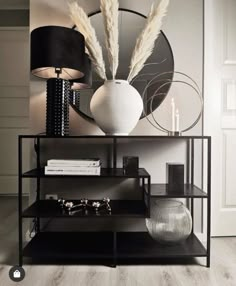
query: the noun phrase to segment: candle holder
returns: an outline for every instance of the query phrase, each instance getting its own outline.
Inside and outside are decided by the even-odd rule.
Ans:
[[[58,203],[62,210],[63,211],[64,211],[70,215],[73,215],[79,212],[83,212],[87,214],[90,212],[88,211],[96,212],[94,213],[99,214],[100,211],[104,210],[108,212],[109,213],[111,213],[110,198],[106,197],[108,198],[103,198],[103,200],[97,201],[90,201],[87,199],[80,199],[82,200],[76,202],[72,201],[69,201],[62,198],[58,200]]]
[[[167,72],[159,74],[154,75],[154,77],[149,82],[146,86],[142,94],[143,101],[144,100],[147,89],[151,87],[156,82],[163,82],[154,92],[152,96],[149,99],[151,112],[151,116],[152,120],[150,118],[145,112],[145,109],[143,112],[145,115],[145,117],[151,125],[160,131],[167,133],[168,136],[181,136],[185,132],[193,128],[199,121],[202,115],[203,109],[203,100],[202,96],[201,91],[198,85],[191,77],[186,74],[181,72],[176,71],[174,72]],[[187,127],[188,128],[180,128],[180,115],[179,108],[176,108],[176,104],[172,96],[171,103],[171,128],[167,128],[163,126],[158,121],[154,115],[153,103],[155,98],[159,97],[163,97],[163,88],[170,87],[174,83],[178,83],[191,88],[198,99],[200,103],[200,109],[197,115]],[[163,79],[166,75],[168,78],[170,74],[175,75],[181,76],[181,79],[175,80],[168,79],[164,81]]]
[[[167,135],[168,133],[168,136],[182,136],[182,133],[179,131],[168,131]]]

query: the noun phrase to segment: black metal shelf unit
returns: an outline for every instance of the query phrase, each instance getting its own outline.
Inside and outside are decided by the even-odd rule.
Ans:
[[[24,257],[30,257],[32,262],[41,263],[88,263],[109,264],[115,266],[119,264],[134,264],[139,263],[148,264],[159,263],[160,259],[166,259],[170,262],[176,259],[199,257],[206,257],[206,266],[210,267],[210,232],[211,210],[211,136],[181,136],[177,137],[161,136],[79,136],[54,137],[41,135],[20,135],[18,140],[19,158],[19,265],[22,266]],[[42,200],[40,194],[41,190],[41,179],[57,178],[62,179],[81,179],[88,178],[88,176],[65,176],[45,175],[40,156],[42,151],[41,144],[42,140],[51,140],[61,140],[73,139],[84,140],[96,139],[103,144],[103,139],[109,139],[112,151],[111,162],[112,168],[102,168],[100,176],[91,176],[98,179],[135,178],[139,181],[139,191],[142,195],[140,200],[111,200],[112,212],[87,213],[79,212],[71,214],[62,211],[56,201]],[[151,198],[187,198],[194,225],[194,199],[205,199],[207,203],[207,223],[206,248],[193,232],[185,242],[172,246],[164,246],[153,240],[147,232],[47,232],[40,227],[40,220],[44,218],[81,218],[137,218],[144,219],[150,216]],[[117,168],[117,151],[121,142],[129,143],[135,140],[151,142],[155,140],[183,140],[187,142],[186,170],[187,170],[186,182],[183,193],[174,193],[168,192],[168,184],[151,184],[151,175],[142,167],[137,173],[129,175],[125,174],[121,168]],[[207,187],[205,192],[194,184],[194,140],[201,140],[203,146],[207,141]],[[35,148],[37,159],[37,165],[35,169],[24,172],[22,159],[23,141],[32,138],[35,142]],[[23,180],[27,178],[35,178],[37,182],[36,201],[24,210],[22,208],[22,196]],[[34,218],[36,222],[36,235],[29,243],[24,246],[22,228],[24,218]]]

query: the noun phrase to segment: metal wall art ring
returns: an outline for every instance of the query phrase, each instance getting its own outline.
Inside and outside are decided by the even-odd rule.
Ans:
[[[203,111],[203,100],[201,91],[197,83],[189,76],[184,73],[175,71],[176,72],[167,72],[155,75],[152,79],[146,86],[142,94],[142,98],[144,99],[146,91],[154,82],[159,81],[163,81],[163,79],[159,80],[159,78],[164,76],[165,75],[173,74],[173,76],[176,74],[180,75],[186,78],[190,81],[190,83],[186,81],[182,80],[168,80],[165,82],[155,90],[153,94],[148,100],[149,102],[150,100],[151,115],[154,122],[153,123],[145,112],[145,109],[143,112],[145,116],[145,117],[151,125],[160,131],[168,133],[168,135],[181,135],[182,133],[187,131],[193,128],[199,121],[202,115]],[[154,115],[153,104],[154,99],[163,95],[162,91],[161,93],[162,88],[168,85],[172,85],[174,83],[179,83],[191,87],[197,96],[200,102],[200,108],[199,112],[196,117],[193,121],[188,127],[181,130],[174,131],[164,127],[159,123]]]

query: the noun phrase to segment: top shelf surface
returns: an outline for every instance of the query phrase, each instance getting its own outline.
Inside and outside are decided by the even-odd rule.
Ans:
[[[31,170],[22,174],[22,177],[27,178],[35,178],[39,177],[50,178],[61,178],[59,177],[68,178],[73,177],[82,178],[82,177],[86,178],[90,177],[95,178],[103,177],[104,178],[116,177],[117,178],[150,178],[150,174],[143,168],[139,168],[138,172],[136,173],[125,174],[123,170],[123,168],[101,168],[101,174],[99,175],[45,175],[44,168],[36,169],[38,168]]]
[[[164,136],[156,135],[129,135],[125,136],[105,135],[87,135],[67,136],[57,136],[37,135],[19,135],[19,138],[27,138],[31,139],[35,138],[50,139],[56,139],[54,138],[61,139],[85,139],[83,138],[90,139],[172,139],[170,140],[177,139],[209,139],[212,137],[210,136],[200,136],[196,135],[192,136],[170,136],[162,135]]]

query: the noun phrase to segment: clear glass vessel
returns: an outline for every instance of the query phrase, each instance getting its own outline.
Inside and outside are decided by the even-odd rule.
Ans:
[[[189,211],[182,202],[176,200],[162,199],[163,200],[158,200],[153,203],[151,207],[151,217],[146,220],[146,225],[149,233],[152,237],[154,239],[161,243],[166,244],[172,244],[179,243],[187,239],[190,234],[192,230],[192,219],[191,215]]]

